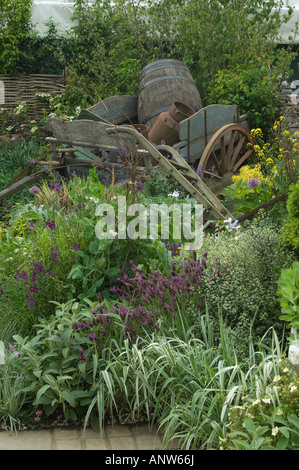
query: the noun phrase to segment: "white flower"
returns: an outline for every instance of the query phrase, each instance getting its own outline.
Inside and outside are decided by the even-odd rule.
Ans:
[[[279,430],[277,426],[276,427],[272,429],[272,435],[275,436],[276,436]]]
[[[297,386],[293,386],[295,385],[291,386],[290,389],[291,393],[297,390]]]
[[[233,220],[230,216],[228,219],[224,220],[224,224],[228,226],[227,227],[228,231],[239,230],[241,228],[240,225],[236,225],[238,224],[238,220]]]
[[[275,376],[273,380],[273,382],[277,383],[275,382],[277,382],[282,378],[279,376]]]
[[[171,195],[171,193],[167,195],[172,197],[175,198],[179,197],[179,192],[175,190]]]
[[[263,401],[263,402],[268,404],[272,403],[271,402],[270,398],[265,398],[261,400]]]

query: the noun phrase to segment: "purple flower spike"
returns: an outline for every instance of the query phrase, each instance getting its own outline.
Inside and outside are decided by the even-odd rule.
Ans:
[[[141,182],[137,182],[136,185],[136,189],[137,191],[141,191],[145,189],[145,187],[143,183]]]
[[[49,220],[45,222],[45,226],[49,228],[50,230],[54,230],[56,227],[54,220],[51,221]]]

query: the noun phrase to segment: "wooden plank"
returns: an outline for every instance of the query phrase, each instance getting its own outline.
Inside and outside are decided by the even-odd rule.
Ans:
[[[99,150],[102,148],[112,147],[120,149],[125,149],[128,153],[135,151],[137,144],[137,140],[132,136],[128,136],[120,135],[120,133],[107,134],[107,128],[114,127],[112,124],[107,124],[99,121],[85,120],[63,121],[56,118],[50,118],[47,122],[47,127],[53,132],[54,136],[58,142],[76,146],[80,143],[83,148],[86,141],[86,145],[92,148],[96,148]]]
[[[120,124],[126,122],[131,121],[137,117],[137,108],[138,100],[137,96],[123,95],[119,96],[112,96],[107,98],[95,105],[91,107],[87,108],[87,111],[98,117],[115,124]]]
[[[103,118],[99,116],[98,116],[87,109],[82,109],[80,112],[79,116],[77,118],[78,120],[83,119],[92,120],[97,121],[104,122],[109,125],[109,121],[108,121]]]
[[[15,183],[0,192],[0,201],[7,199],[8,197],[17,192],[25,188],[26,187],[30,186],[35,182],[42,178],[46,173],[47,172],[44,170],[29,176],[28,176],[22,179],[22,180]]]
[[[101,162],[102,160],[102,158],[89,151],[88,150],[81,147],[77,147],[77,148],[74,153],[74,154],[76,157],[85,159],[91,161]]]
[[[206,144],[218,129],[230,122],[238,122],[238,105],[226,105],[214,104],[206,107],[200,110],[192,116],[181,122],[179,128],[179,142],[186,141],[186,145],[176,145],[177,150],[186,160],[188,157],[188,147],[190,154],[190,161],[198,160],[206,146]]]

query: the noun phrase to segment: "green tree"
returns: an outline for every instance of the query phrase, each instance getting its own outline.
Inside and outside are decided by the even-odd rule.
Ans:
[[[31,27],[31,12],[32,0],[1,0],[0,19],[0,73],[15,73],[17,64],[21,53],[20,46],[21,41],[28,37]]]

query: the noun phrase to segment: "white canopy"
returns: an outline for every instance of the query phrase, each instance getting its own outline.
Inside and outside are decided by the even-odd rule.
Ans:
[[[58,24],[58,29],[62,32],[70,28],[74,24],[71,20],[74,10],[74,4],[73,0],[54,0],[50,1],[44,0],[35,0],[32,9],[32,20],[35,25],[38,32],[43,35],[47,32],[47,28],[44,23],[51,18],[54,22]],[[299,35],[295,39],[290,41],[290,36],[292,36],[293,38],[292,29],[295,29],[295,24],[299,19],[299,0],[284,0],[285,7],[282,9],[282,13],[287,13],[287,7],[291,6],[295,7],[295,11],[291,20],[287,24],[283,25],[280,31],[280,34],[282,38],[282,42],[286,44],[293,42],[299,45]],[[90,4],[94,3],[94,0],[89,0]]]

